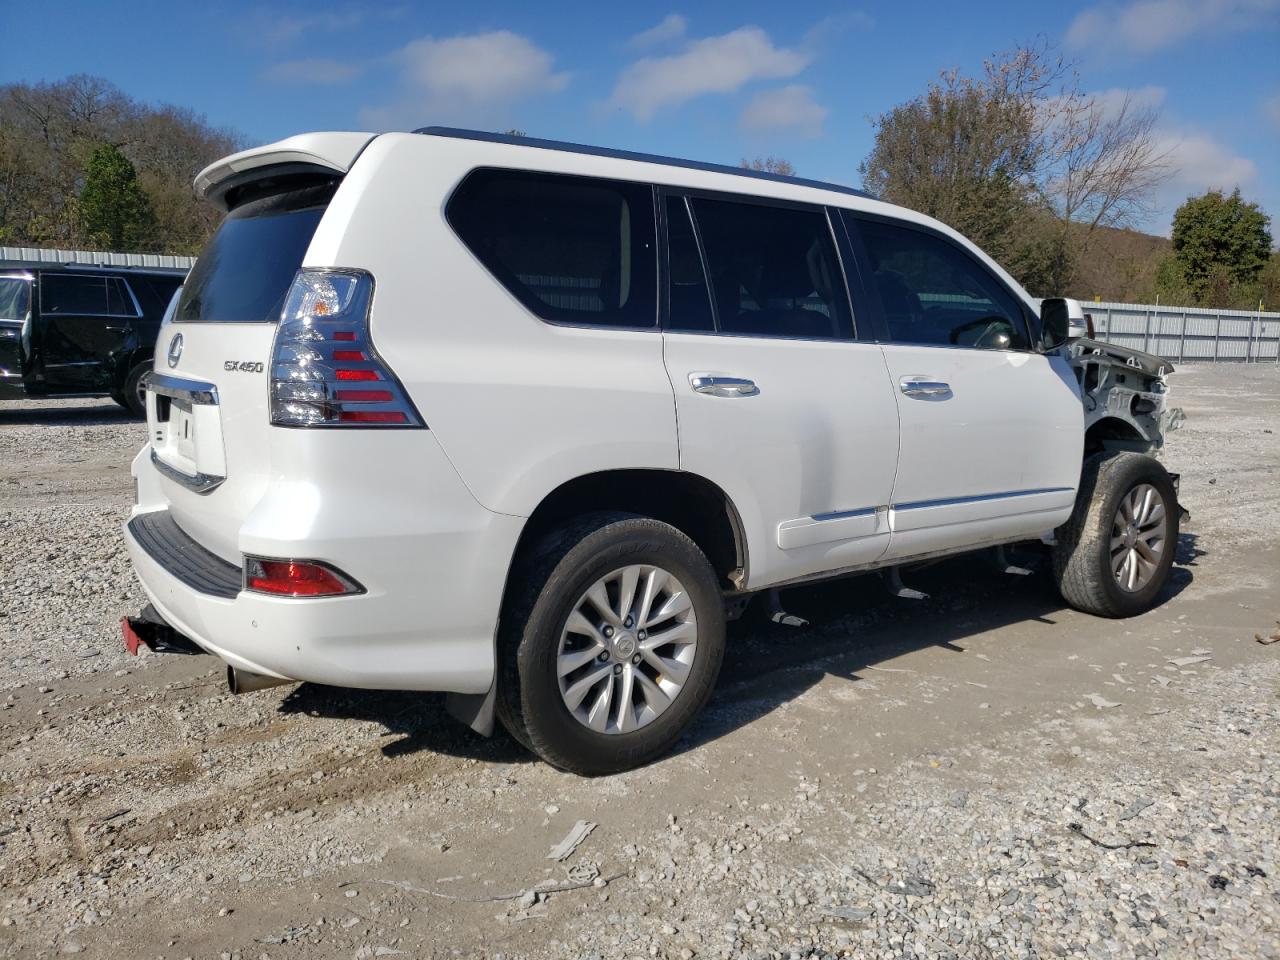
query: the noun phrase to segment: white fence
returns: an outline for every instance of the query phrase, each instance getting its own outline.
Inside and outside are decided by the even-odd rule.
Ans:
[[[1280,313],[1155,305],[1085,302],[1084,309],[1093,316],[1097,339],[1155,354],[1170,360],[1185,361],[1280,362]]]
[[[7,246],[0,246],[0,268],[7,263],[47,263],[60,264],[73,263],[83,265],[113,266],[156,267],[189,269],[195,262],[195,257],[152,254],[127,253]]]

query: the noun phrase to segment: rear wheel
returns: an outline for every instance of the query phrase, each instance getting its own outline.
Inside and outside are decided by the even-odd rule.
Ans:
[[[608,774],[641,765],[669,750],[709,698],[723,658],[724,624],[722,601],[716,575],[700,549],[678,529],[655,520],[623,514],[600,514],[575,520],[544,542],[515,572],[500,632],[499,717],[517,740],[557,767],[585,775]]]
[[[146,405],[145,390],[142,385],[141,380],[144,375],[152,369],[152,361],[145,361],[138,364],[130,370],[120,391],[111,394],[113,400],[126,409],[139,419],[146,419]]]
[[[1151,609],[1165,584],[1173,561],[1179,533],[1179,509],[1172,480],[1159,462],[1148,456],[1131,453],[1102,453],[1086,459],[1075,510],[1068,523],[1058,530],[1053,555],[1055,576],[1064,599],[1076,609],[1106,617],[1129,617]]]

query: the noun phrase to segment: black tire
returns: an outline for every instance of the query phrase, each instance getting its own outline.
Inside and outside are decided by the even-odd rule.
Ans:
[[[140,392],[140,381],[143,375],[152,369],[152,361],[148,360],[136,365],[131,369],[125,379],[124,385],[119,393],[112,392],[112,399],[126,409],[135,417],[139,419],[146,419],[146,413],[145,401]]]
[[[1074,512],[1068,522],[1056,531],[1056,543],[1052,552],[1054,574],[1062,597],[1075,609],[1102,617],[1119,618],[1134,616],[1151,608],[1165,586],[1177,547],[1180,513],[1172,480],[1162,465],[1150,456],[1124,452],[1104,452],[1089,457],[1085,462]],[[1164,502],[1163,545],[1150,580],[1140,588],[1132,591],[1121,588],[1112,565],[1111,547],[1114,521],[1123,498],[1141,484],[1152,485]]]
[[[714,570],[698,546],[674,526],[649,518],[617,512],[587,515],[569,522],[517,560],[498,629],[498,717],[515,739],[550,764],[566,771],[589,776],[615,773],[643,765],[668,751],[709,699],[723,659],[725,632],[722,596]],[[697,621],[697,652],[683,688],[666,710],[637,730],[625,733],[598,733],[574,718],[561,696],[556,669],[560,635],[575,603],[593,582],[620,568],[639,563],[660,565],[678,578],[690,596]]]

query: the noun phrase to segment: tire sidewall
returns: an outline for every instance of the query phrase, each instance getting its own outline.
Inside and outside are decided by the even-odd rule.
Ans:
[[[1120,456],[1109,463],[1104,463],[1095,493],[1095,506],[1090,522],[1096,525],[1094,530],[1096,547],[1093,561],[1097,566],[1098,579],[1111,605],[1123,616],[1132,616],[1151,608],[1166,584],[1177,548],[1179,525],[1177,498],[1171,478],[1159,462],[1147,455]],[[1144,587],[1136,591],[1125,591],[1117,582],[1111,562],[1110,545],[1114,519],[1122,500],[1141,484],[1149,484],[1157,489],[1164,501],[1165,513],[1164,526],[1165,544],[1154,575]]]
[[[121,402],[136,418],[145,419],[146,415],[145,404],[140,403],[138,396],[138,385],[142,376],[152,369],[152,361],[144,361],[134,366],[127,375],[124,384]]]
[[[557,764],[588,774],[610,773],[641,765],[667,750],[679,737],[708,699],[721,665],[724,643],[723,601],[713,571],[699,549],[674,529],[652,520],[638,519],[610,523],[585,537],[556,564],[529,616],[517,652],[521,708],[526,729],[538,752]],[[557,672],[558,647],[563,628],[577,601],[595,581],[620,568],[638,563],[660,566],[678,579],[690,595],[698,625],[698,649],[689,676],[676,701],[646,726],[626,734],[602,734],[588,729],[572,715],[561,696]]]

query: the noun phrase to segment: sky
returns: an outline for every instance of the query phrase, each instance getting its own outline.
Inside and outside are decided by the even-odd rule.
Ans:
[[[805,0],[648,5],[596,2],[356,3],[90,2],[0,0],[0,82],[54,81],[76,72],[103,76],[139,100],[185,106],[259,144],[314,129],[405,130],[428,125],[521,130],[536,136],[719,162],[769,155],[787,158],[802,176],[854,185],[875,133],[870,119],[922,92],[943,69],[979,72],[984,58],[1042,37],[1074,63],[1084,89],[1115,101],[1126,91],[1161,111],[1156,135],[1174,170],[1139,227],[1167,235],[1173,209],[1190,194],[1237,187],[1274,217],[1273,232],[1280,240],[1280,0],[1126,0],[1091,2],[866,3],[854,6]]]

